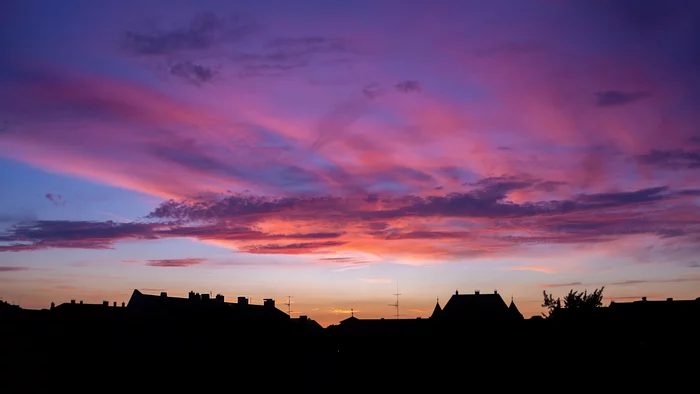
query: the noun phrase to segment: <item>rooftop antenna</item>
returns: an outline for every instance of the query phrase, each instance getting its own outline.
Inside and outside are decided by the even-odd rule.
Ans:
[[[394,295],[396,296],[396,303],[394,304],[389,304],[389,306],[397,308],[396,309],[396,319],[398,320],[400,315],[399,314],[399,296],[401,295],[398,290],[398,280],[397,282],[397,291]]]
[[[292,296],[290,294],[288,297],[288,301],[285,303],[283,304],[288,306],[288,314],[291,318],[291,311],[292,313],[291,306],[291,300]]]

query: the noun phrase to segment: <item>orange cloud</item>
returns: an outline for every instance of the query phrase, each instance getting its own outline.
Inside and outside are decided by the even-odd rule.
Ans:
[[[545,273],[551,273],[556,272],[553,268],[545,266],[535,265],[528,265],[526,266],[517,266],[507,267],[503,268],[503,270],[526,271],[533,271]]]
[[[332,312],[336,314],[354,314],[352,313],[361,312],[358,310],[350,310],[352,309],[345,310],[347,309],[332,308]]]

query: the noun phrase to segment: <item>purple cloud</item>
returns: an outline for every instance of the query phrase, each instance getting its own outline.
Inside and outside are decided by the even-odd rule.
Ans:
[[[399,82],[395,86],[395,88],[400,92],[404,93],[419,92],[422,90],[421,85],[418,81],[414,80],[407,80]]]
[[[203,264],[208,259],[194,258],[186,258],[182,259],[168,259],[152,260],[148,260],[145,265],[155,267],[186,267]]]
[[[606,107],[623,105],[632,103],[647,97],[649,96],[649,92],[632,92],[610,91],[605,91],[596,93],[597,99],[596,104],[597,106]]]
[[[45,196],[46,199],[50,201],[56,206],[62,206],[66,204],[66,201],[63,200],[62,195],[58,194],[47,193]]]
[[[655,149],[646,154],[636,156],[636,160],[641,164],[656,167],[662,169],[674,170],[693,169],[700,169],[700,150],[689,150],[685,149],[667,150],[657,150]]]
[[[30,270],[32,269],[28,267],[14,266],[0,266],[0,272],[14,272]]]

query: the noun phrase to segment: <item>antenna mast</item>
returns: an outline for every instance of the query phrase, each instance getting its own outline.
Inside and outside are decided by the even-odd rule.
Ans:
[[[389,304],[389,306],[397,308],[396,309],[396,319],[398,320],[400,315],[399,312],[399,296],[401,295],[398,290],[398,280],[397,282],[397,291],[394,295],[396,296],[396,303],[394,304]]]
[[[291,306],[291,300],[292,296],[290,294],[288,297],[288,301],[283,305],[287,305],[288,307],[288,314],[291,318],[291,311],[292,313]]]

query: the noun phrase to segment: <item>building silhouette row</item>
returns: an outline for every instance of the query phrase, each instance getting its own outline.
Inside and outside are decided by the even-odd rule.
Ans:
[[[498,292],[463,294],[456,291],[443,307],[437,302],[431,315],[427,318],[401,319],[397,318],[361,319],[353,315],[325,329],[315,321],[307,316],[292,317],[276,307],[274,298],[264,299],[262,305],[251,304],[247,297],[238,297],[236,302],[226,302],[222,294],[213,295],[190,291],[187,298],[173,297],[164,292],[157,295],[143,293],[136,288],[127,303],[116,304],[105,301],[101,304],[89,304],[74,300],[56,306],[52,303],[50,309],[29,310],[4,302],[0,303],[0,321],[43,319],[52,319],[58,321],[129,321],[138,320],[143,321],[218,322],[240,327],[291,329],[306,333],[319,333],[323,331],[347,335],[388,334],[392,333],[417,334],[443,329],[456,328],[475,323],[504,325],[544,320],[538,316],[526,320],[518,309],[513,299],[507,304]],[[587,311],[561,310],[557,317],[561,320],[577,320],[614,322],[693,321],[700,319],[700,298],[693,300],[682,300],[648,301],[644,296],[641,300],[629,302],[611,302],[609,306]]]

